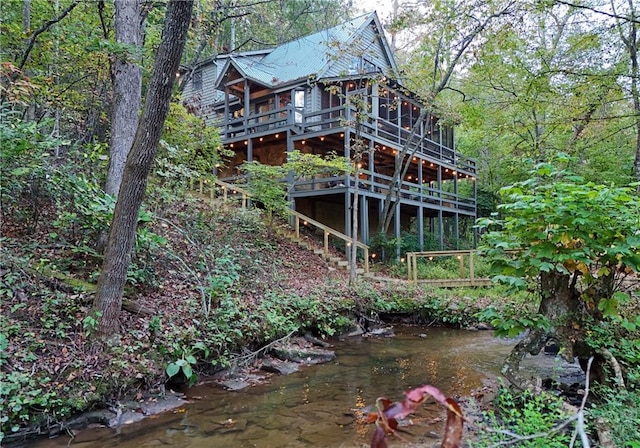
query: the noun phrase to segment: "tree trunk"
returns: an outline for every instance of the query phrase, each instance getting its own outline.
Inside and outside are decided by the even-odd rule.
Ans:
[[[555,340],[562,349],[562,356],[569,362],[574,362],[574,345],[577,339],[573,325],[580,310],[580,298],[575,288],[575,277],[555,271],[541,273],[539,278],[542,299],[540,304],[539,313],[547,318],[550,324],[549,329],[545,330],[541,328],[532,329],[514,348],[508,356],[502,369],[502,374],[515,386],[521,389],[531,389],[535,384],[519,375],[519,367],[526,354],[537,355],[548,340]]]
[[[117,197],[122,180],[124,169],[128,154],[132,146],[138,124],[138,116],[141,100],[142,77],[141,68],[138,62],[140,54],[127,54],[125,58],[116,56],[112,66],[113,104],[111,127],[110,159],[105,188],[106,193]],[[133,48],[135,53],[142,49],[142,42],[144,19],[141,2],[137,0],[115,0],[115,37],[118,44],[127,45]]]
[[[147,184],[148,175],[150,171],[167,114],[175,80],[181,57],[185,44],[194,1],[171,0],[168,4],[162,36],[143,110],[131,151],[126,162],[119,196],[114,213],[94,305],[94,312],[102,313],[99,319],[98,334],[102,337],[119,333],[119,318],[127,272],[130,262],[132,248],[135,240],[138,215]]]

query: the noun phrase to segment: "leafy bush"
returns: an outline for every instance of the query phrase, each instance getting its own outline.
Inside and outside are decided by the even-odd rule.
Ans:
[[[603,396],[602,402],[594,405],[588,412],[588,420],[593,424],[599,420],[605,422],[606,426],[609,430],[615,446],[623,448],[635,448],[640,447],[640,414],[640,408],[637,403],[640,403],[640,387],[638,381],[633,388],[625,389],[604,389],[599,391],[599,394]],[[640,371],[636,371],[636,378],[640,380]]]
[[[478,431],[476,439],[469,442],[471,446],[476,448],[510,444],[517,440],[513,435],[513,433],[521,437],[516,446],[530,448],[564,448],[568,446],[572,435],[565,430],[556,430],[556,426],[565,421],[571,416],[563,410],[563,399],[546,394],[535,394],[527,390],[521,393],[517,393],[505,387],[501,387],[494,400],[494,410],[483,412],[483,423],[491,429]],[[542,436],[526,440],[524,438],[536,434],[545,434]]]
[[[51,123],[45,122],[23,122],[20,115],[17,111],[0,111],[0,158],[2,162],[2,181],[0,185],[0,199],[3,212],[12,215],[17,222],[24,223],[28,234],[33,232],[38,224],[42,210],[50,198],[52,185],[49,179],[51,168],[51,164],[49,151],[61,142],[49,136],[48,132],[42,131]]]

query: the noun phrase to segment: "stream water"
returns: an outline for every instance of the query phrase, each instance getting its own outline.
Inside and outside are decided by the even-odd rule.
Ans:
[[[468,396],[473,390],[482,386],[484,381],[497,376],[502,363],[515,342],[493,338],[491,333],[437,328],[408,327],[396,329],[396,336],[389,338],[357,338],[335,343],[336,359],[333,363],[302,367],[299,372],[286,376],[273,376],[265,383],[236,392],[225,391],[213,384],[194,387],[187,392],[189,403],[181,408],[115,429],[102,428],[80,431],[72,442],[63,436],[31,445],[40,448],[67,447],[121,447],[132,448],[155,447],[240,447],[366,447],[370,442],[374,425],[366,425],[357,418],[364,408],[374,405],[377,397],[386,396],[393,400],[401,399],[405,390],[425,384],[435,385],[452,398]],[[407,439],[428,447],[439,446],[437,436],[442,430],[444,411],[436,404],[427,404],[412,420],[405,434]],[[528,360],[530,367],[558,362],[547,356],[547,361],[542,358]],[[407,446],[399,442],[391,441],[390,446]]]

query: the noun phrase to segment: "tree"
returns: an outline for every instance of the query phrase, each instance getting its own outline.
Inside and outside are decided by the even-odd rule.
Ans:
[[[531,172],[531,178],[503,188],[500,193],[504,202],[498,208],[503,218],[494,217],[479,220],[478,224],[490,230],[484,237],[482,251],[491,258],[496,280],[509,284],[517,288],[526,288],[531,280],[540,295],[538,317],[527,321],[518,328],[531,330],[513,349],[503,368],[503,374],[515,385],[522,387],[527,385],[518,376],[519,363],[527,353],[537,354],[550,339],[561,345],[563,356],[572,363],[575,356],[586,359],[595,354],[601,366],[604,359],[611,359],[603,348],[586,345],[585,340],[590,328],[597,327],[605,318],[617,315],[619,303],[629,298],[619,290],[621,277],[640,271],[640,201],[629,187],[611,187],[590,183],[566,170],[559,170],[549,163],[544,162],[536,165]],[[559,160],[565,164],[570,160],[562,155]],[[501,317],[493,323],[500,325]]]
[[[639,25],[640,27],[639,17],[633,0],[627,0],[628,8],[626,17],[616,17],[616,28],[625,47],[628,53],[630,69],[629,77],[630,89],[635,115],[636,143],[634,165],[634,173],[637,181],[640,182],[640,88],[639,83],[640,69],[638,52],[640,46]],[[615,2],[611,0],[611,5],[615,14],[616,11]],[[640,184],[637,185],[638,192],[640,193]]]
[[[286,162],[280,165],[268,165],[253,161],[244,163],[241,168],[246,175],[247,188],[251,194],[252,198],[262,203],[267,214],[268,227],[272,228],[275,216],[286,217],[289,209],[289,193],[297,180],[323,174],[343,173],[346,169],[344,158],[336,156],[322,157],[317,155],[305,153],[295,150],[288,154],[288,158]]]
[[[126,162],[119,196],[116,205],[105,252],[105,257],[98,283],[93,312],[99,319],[98,334],[104,336],[116,334],[119,330],[119,317],[127,271],[130,263],[131,251],[135,240],[139,209],[143,199],[148,178],[169,106],[177,71],[185,44],[194,1],[173,0],[168,3],[163,31],[142,113],[132,148]]]
[[[138,115],[141,101],[142,83],[142,71],[138,62],[141,56],[143,41],[143,31],[146,12],[143,8],[144,0],[115,0],[115,40],[121,51],[114,56],[111,69],[113,88],[113,99],[111,125],[110,157],[105,189],[106,193],[117,197],[122,179],[125,164],[135,136],[138,122]]]
[[[190,44],[185,51],[187,58],[185,74],[180,81],[181,90],[187,85],[199,63],[218,54],[252,50],[261,50],[267,47],[276,46],[301,36],[326,29],[343,21],[345,12],[349,5],[343,0],[294,0],[284,1],[262,0],[218,0],[211,2],[201,2],[195,7],[194,22]]]
[[[640,181],[640,88],[638,84],[638,78],[640,74],[640,65],[638,53],[640,42],[640,37],[638,33],[640,25],[640,19],[634,0],[626,0],[626,7],[623,1],[618,3],[614,0],[582,3],[558,0],[554,3],[588,11],[595,15],[598,15],[606,20],[610,19],[614,21],[614,27],[627,54],[626,64],[628,73],[618,74],[625,82],[625,87],[629,92],[634,112],[634,125],[636,134],[635,153],[633,172],[636,180]],[[637,189],[640,193],[640,184]]]
[[[425,15],[417,15],[415,11],[410,10],[396,19],[396,26],[401,26],[405,23],[417,24],[411,18],[419,17],[418,24],[428,24],[429,30],[424,36],[422,44],[415,53],[417,61],[409,64],[421,69],[418,77],[421,81],[410,86],[413,91],[420,93],[425,104],[403,147],[399,152],[391,182],[384,203],[380,225],[380,233],[386,234],[395,215],[399,203],[398,198],[402,182],[411,164],[412,158],[418,148],[419,139],[414,138],[419,132],[424,121],[437,111],[437,98],[445,89],[449,88],[451,78],[462,63],[472,45],[489,27],[493,22],[504,16],[510,15],[514,11],[516,2],[512,0],[491,2],[481,1],[439,2],[432,4]]]
[[[527,11],[523,26],[505,28],[487,38],[481,47],[475,51],[476,60],[454,86],[465,95],[458,100],[461,124],[457,129],[457,146],[459,150],[478,159],[479,179],[484,190],[495,192],[505,185],[526,178],[528,174],[521,162],[522,158],[542,160],[561,150],[574,156],[573,170],[591,180],[605,179],[618,185],[628,184],[632,179],[634,114],[626,91],[628,83],[620,81],[620,74],[626,72],[623,51],[611,49],[622,48],[611,22],[594,20],[594,14],[584,9],[565,5],[551,5],[541,9],[532,8]]]

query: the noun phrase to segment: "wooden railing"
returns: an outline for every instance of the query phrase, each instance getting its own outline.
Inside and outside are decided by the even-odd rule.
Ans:
[[[456,257],[459,261],[459,279],[443,279],[425,280],[435,285],[448,287],[457,286],[482,286],[492,284],[489,278],[477,278],[475,274],[474,259],[475,250],[453,250],[451,251],[442,251],[410,252],[407,253],[407,264],[408,280],[417,283],[418,281],[418,273],[417,262],[419,258],[426,258],[429,260],[439,257]],[[465,257],[468,257],[468,268],[465,268]]]
[[[296,238],[300,238],[300,228],[301,224],[306,225],[310,224],[323,231],[323,250],[325,255],[329,255],[329,237],[332,236],[344,242],[345,244],[345,252],[349,260],[349,249],[352,243],[352,238],[304,215],[296,211],[291,210],[290,212],[294,218],[294,229]],[[365,273],[369,273],[369,246],[359,241],[356,244],[359,249],[362,249],[363,253],[363,268]]]
[[[310,224],[323,231],[323,254],[329,255],[329,238],[333,237],[344,242],[347,259],[349,259],[349,248],[352,243],[352,239],[348,236],[294,210],[289,210],[294,219],[294,229],[296,238],[300,238],[300,224]],[[218,186],[222,190],[223,200],[228,200],[230,195],[241,195],[241,203],[243,208],[247,208],[248,199],[252,196],[249,192],[235,185],[216,179],[215,179],[210,192],[211,199],[215,198],[215,187]],[[363,251],[363,268],[365,273],[369,273],[369,246],[361,242],[357,242],[357,247]],[[205,185],[202,180],[200,183],[200,193],[204,195]]]
[[[284,130],[288,127],[298,127],[302,133],[311,134],[329,130],[342,130],[348,126],[349,121],[346,116],[347,108],[340,106],[312,111],[297,109],[292,106],[251,114],[246,117],[230,118],[214,120],[213,124],[220,127],[222,140],[232,140],[245,138],[249,136],[258,136]],[[463,170],[472,175],[476,173],[476,164],[475,160],[460,153],[440,142],[438,138],[428,135],[423,128],[418,134],[413,136],[418,146],[418,152],[426,155],[433,161],[453,169]],[[410,131],[398,125],[398,123],[380,118],[363,123],[363,134],[380,139],[381,143],[387,142],[390,146],[403,147],[411,135]]]
[[[403,200],[427,203],[435,207],[441,207],[445,210],[455,208],[468,214],[475,214],[477,204],[473,198],[460,194],[445,191],[432,186],[427,183],[414,183],[404,180],[401,184],[398,195]],[[331,177],[321,177],[297,180],[293,188],[294,194],[306,195],[307,192],[339,188],[354,188],[355,178],[343,175]],[[358,182],[361,194],[381,195],[380,197],[386,195],[392,181],[392,177],[362,169]]]

